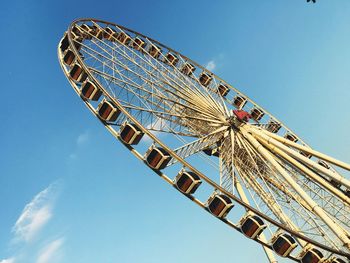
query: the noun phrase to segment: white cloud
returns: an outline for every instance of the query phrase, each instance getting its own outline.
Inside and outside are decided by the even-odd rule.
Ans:
[[[46,224],[52,216],[52,210],[54,190],[54,184],[51,185],[39,193],[33,198],[31,202],[26,205],[18,219],[12,229],[15,235],[14,237],[14,241],[23,241],[28,242],[32,240],[36,235]]]
[[[37,263],[48,263],[53,261],[59,257],[59,254],[62,246],[64,242],[64,238],[60,238],[55,240],[50,243],[45,247],[42,250],[39,254],[38,258],[36,262]]]
[[[161,130],[164,124],[162,119],[158,118],[156,120],[151,123],[150,123],[145,127],[149,130],[150,130],[153,135],[160,138],[161,132],[157,130]],[[144,142],[148,143],[153,141],[150,137],[146,135],[144,138]]]
[[[212,71],[216,68],[216,64],[214,60],[211,60],[207,63],[206,68],[207,69],[210,71]]]
[[[78,135],[78,137],[76,139],[76,147],[75,151],[71,152],[69,155],[69,159],[74,160],[78,158],[77,150],[80,148],[78,147],[80,147],[88,142],[90,138],[90,135],[88,131],[86,131]]]
[[[77,145],[81,145],[87,142],[89,138],[89,134],[88,131],[85,131],[85,132],[81,134],[78,136],[76,141]]]
[[[14,263],[15,262],[15,258],[10,258],[6,259],[0,260],[0,263]]]
[[[73,160],[77,158],[77,154],[73,153],[72,152],[69,156],[69,158]]]

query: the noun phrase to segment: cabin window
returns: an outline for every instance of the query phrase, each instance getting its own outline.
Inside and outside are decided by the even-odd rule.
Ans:
[[[80,26],[76,24],[77,25],[74,25],[72,29],[72,33],[74,33],[77,37],[84,38],[84,33]]]
[[[128,123],[125,123],[121,128],[120,136],[122,140],[126,143],[130,145],[134,145],[138,144],[142,137],[143,137],[143,133],[136,125]]]
[[[199,78],[199,82],[204,86],[207,87],[210,83],[212,81],[212,77],[208,75],[209,74],[203,72],[200,76]]]
[[[188,63],[185,63],[182,68],[181,71],[184,74],[189,76],[189,75],[193,74],[194,70],[195,72],[195,68],[192,64]]]
[[[102,39],[103,37],[103,29],[95,25],[94,24],[91,28],[90,33],[94,36],[99,39]]]
[[[208,201],[208,208],[211,213],[216,216],[222,218],[224,218],[232,208],[233,206],[232,202],[230,198],[222,194],[216,194],[212,196],[211,196]]]
[[[262,220],[257,216],[249,216],[244,219],[243,220],[241,227],[242,232],[247,236],[254,239],[255,238],[259,235],[260,235],[262,231],[266,228],[266,226]]]
[[[66,51],[68,49],[69,45],[68,34],[67,36],[66,32],[62,40],[61,41],[60,48],[62,52]]]
[[[153,57],[157,59],[160,55],[161,53],[161,49],[153,44],[151,44],[149,48],[149,54]]]
[[[144,48],[146,45],[145,41],[144,41],[138,37],[136,37],[133,42],[132,45],[132,47],[136,49],[136,50],[140,50]]]
[[[298,152],[305,157],[309,159],[313,156],[312,155],[303,151]]]
[[[331,263],[347,263],[345,261],[339,258],[336,258],[332,260]]]
[[[87,39],[92,39],[93,29],[92,27],[86,24],[82,24],[80,28],[83,30],[84,38]]]
[[[130,36],[124,32],[120,32],[118,35],[117,40],[118,38],[118,41],[125,45],[129,44],[129,43],[131,40]]]
[[[120,113],[119,109],[113,106],[112,102],[106,101],[108,100],[103,100],[100,104],[99,106],[98,113],[101,118],[102,119],[109,122],[113,122],[116,120]]]
[[[110,41],[116,41],[117,33],[114,29],[110,27],[106,27],[103,33],[103,38],[104,38]]]
[[[167,64],[174,66],[176,66],[176,65],[178,62],[178,58],[173,54],[169,52],[166,56],[166,59],[163,61]]]
[[[233,105],[238,109],[242,109],[245,105],[247,103],[247,99],[241,96],[238,96],[238,95],[234,98],[233,103]]]
[[[186,194],[193,194],[201,183],[200,179],[198,175],[192,172],[182,171],[176,177],[176,185],[178,189],[182,192]]]
[[[327,169],[330,169],[330,167],[325,161],[321,160],[320,161],[319,159],[318,164]]]
[[[290,133],[286,133],[284,137],[285,138],[293,142],[297,142],[298,140],[298,139],[295,135]]]
[[[159,147],[160,148],[153,148],[148,152],[146,160],[150,167],[151,167],[154,169],[164,169],[169,162],[171,158],[170,159],[170,154],[165,151],[164,149]]]
[[[288,256],[297,245],[296,242],[290,235],[286,234],[280,234],[273,243],[272,246],[275,252],[281,256],[285,257]]]
[[[323,258],[323,256],[321,252],[316,249],[309,249],[302,258],[301,261],[303,263],[320,263]]]
[[[252,117],[255,121],[257,121],[261,120],[264,115],[264,113],[262,112],[263,111],[257,108],[253,108],[251,111],[251,113],[250,113]]]
[[[83,97],[90,100],[95,101],[99,100],[100,96],[102,95],[102,91],[96,87],[93,83],[89,81],[85,81],[82,85],[82,90],[81,92]]]
[[[69,74],[72,79],[78,82],[82,82],[86,80],[87,76],[87,75],[80,65],[78,64],[74,64],[74,65],[71,69]]]
[[[222,84],[219,84],[218,89],[219,94],[223,97],[224,97],[229,93],[229,89],[226,85]]]
[[[66,65],[71,66],[75,59],[75,54],[69,49],[67,49],[64,54],[63,60]]]
[[[280,129],[281,128],[281,124],[276,122],[277,121],[272,120],[271,119],[267,125],[267,130],[273,133],[277,133]]]

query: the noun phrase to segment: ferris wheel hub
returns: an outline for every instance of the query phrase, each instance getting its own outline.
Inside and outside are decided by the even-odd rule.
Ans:
[[[230,126],[235,129],[236,129],[243,124],[249,122],[251,115],[247,112],[243,110],[233,110],[232,113],[233,114],[226,119],[226,120],[229,126]]]

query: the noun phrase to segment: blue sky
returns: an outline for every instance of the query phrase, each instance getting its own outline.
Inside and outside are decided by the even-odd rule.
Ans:
[[[71,21],[79,17],[94,17],[120,24],[150,36],[204,65],[210,65],[213,71],[271,112],[315,148],[350,163],[349,119],[350,79],[350,0],[320,0],[315,5],[302,0],[169,1],[76,1],[6,1],[1,8],[1,87],[2,101],[0,139],[0,263],[45,263],[98,262],[105,263],[128,262],[148,263],[167,262],[261,262],[262,249],[198,208],[155,176],[118,143],[88,111],[70,87],[59,66],[56,51],[59,40]]]

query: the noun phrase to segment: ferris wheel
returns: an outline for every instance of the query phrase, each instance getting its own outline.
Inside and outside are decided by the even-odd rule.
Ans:
[[[278,262],[276,258],[281,257],[304,263],[342,263],[350,261],[350,180],[342,175],[350,171],[350,165],[323,154],[311,148],[291,130],[248,97],[216,75],[187,57],[151,38],[125,27],[109,22],[93,19],[80,19],[72,22],[58,45],[58,58],[63,71],[71,85],[94,116],[98,118],[108,131],[145,165],[190,200],[226,224],[262,246],[269,262]]]

